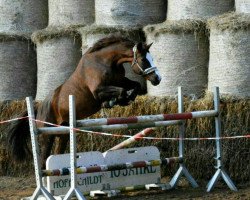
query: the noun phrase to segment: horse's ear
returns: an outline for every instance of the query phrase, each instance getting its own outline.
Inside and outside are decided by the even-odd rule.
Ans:
[[[136,47],[137,45],[137,49],[140,53],[143,49],[143,45],[142,42],[141,42],[137,43]]]
[[[148,52],[151,46],[152,46],[153,42],[148,45],[146,45],[146,49]]]

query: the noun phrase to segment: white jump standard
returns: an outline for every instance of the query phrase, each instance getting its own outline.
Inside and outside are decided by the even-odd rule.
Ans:
[[[37,138],[38,134],[50,133],[54,134],[57,133],[67,134],[70,130],[70,169],[69,167],[71,178],[71,187],[64,199],[70,199],[73,195],[78,198],[76,199],[85,200],[83,193],[85,191],[80,191],[78,187],[76,178],[79,171],[82,173],[86,173],[86,168],[83,167],[81,171],[77,164],[76,145],[76,131],[81,129],[80,133],[85,130],[92,131],[100,131],[142,128],[163,127],[171,125],[179,125],[179,154],[175,160],[179,163],[179,168],[170,182],[171,188],[174,188],[177,184],[181,176],[184,175],[193,187],[198,187],[198,185],[185,166],[184,159],[184,140],[185,124],[184,126],[185,120],[194,118],[209,117],[215,117],[216,139],[216,165],[217,171],[207,185],[207,192],[210,192],[219,178],[221,176],[231,190],[237,191],[237,189],[232,181],[223,168],[222,159],[221,134],[221,121],[219,109],[219,89],[217,86],[214,91],[214,110],[204,111],[199,111],[187,113],[183,113],[184,110],[183,105],[183,98],[181,90],[181,87],[178,88],[178,113],[174,114],[152,115],[123,118],[96,119],[90,120],[76,120],[75,113],[74,97],[70,96],[69,102],[70,110],[70,127],[50,127],[37,129],[34,121],[35,117],[31,97],[26,98],[28,110],[33,155],[37,187],[31,199],[37,199],[39,195],[43,195],[46,199],[53,200],[55,199],[43,185],[42,182],[42,174],[49,175],[54,171],[43,171],[40,166],[38,144]],[[139,133],[136,135],[131,137],[132,139],[124,143],[118,144],[116,148],[124,147],[129,142],[135,142],[139,134],[140,140],[143,134]],[[111,163],[112,169],[121,167],[120,163]],[[129,165],[131,167],[133,162],[140,161],[142,160],[132,160]],[[61,175],[57,170],[55,175]],[[100,170],[102,166],[95,166]],[[145,161],[145,165],[149,164],[149,162]],[[145,134],[148,134],[152,131],[149,131]],[[163,164],[167,164],[167,162],[163,162]],[[158,164],[161,163],[158,159]],[[110,151],[104,152],[109,153]],[[77,125],[81,127],[76,127]],[[132,187],[136,185],[131,185]]]

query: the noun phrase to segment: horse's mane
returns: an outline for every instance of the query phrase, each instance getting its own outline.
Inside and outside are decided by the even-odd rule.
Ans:
[[[116,43],[125,43],[130,46],[133,46],[134,44],[135,43],[131,40],[127,38],[120,36],[112,36],[108,37],[101,39],[94,44],[93,47],[91,47],[88,51],[88,53],[93,53],[91,52],[99,51],[101,49],[109,46]]]

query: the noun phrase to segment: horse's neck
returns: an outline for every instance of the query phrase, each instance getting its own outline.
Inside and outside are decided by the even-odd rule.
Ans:
[[[114,66],[114,65],[118,66],[122,66],[123,63],[128,62],[132,62],[133,60],[133,56],[132,47],[131,49],[121,45],[113,45],[115,46],[111,46],[104,49],[97,53],[106,63],[104,63],[110,65]]]

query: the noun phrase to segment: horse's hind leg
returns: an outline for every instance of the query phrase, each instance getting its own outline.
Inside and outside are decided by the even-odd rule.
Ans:
[[[57,136],[56,140],[55,149],[55,154],[61,154],[65,153],[65,152],[67,145],[67,144],[69,140],[69,134],[65,135],[61,135]],[[64,122],[60,125],[64,126],[68,126],[69,124],[66,122]]]
[[[60,135],[59,137],[58,135],[56,139],[55,152],[53,153],[57,154],[61,154],[65,153],[65,152],[67,145],[67,144],[69,140],[69,135]]]
[[[42,144],[44,144],[41,147],[41,162],[42,168],[45,168],[46,164],[46,159],[50,156],[53,144],[55,137],[54,135],[44,134],[42,136],[41,134],[41,139],[40,139]]]

